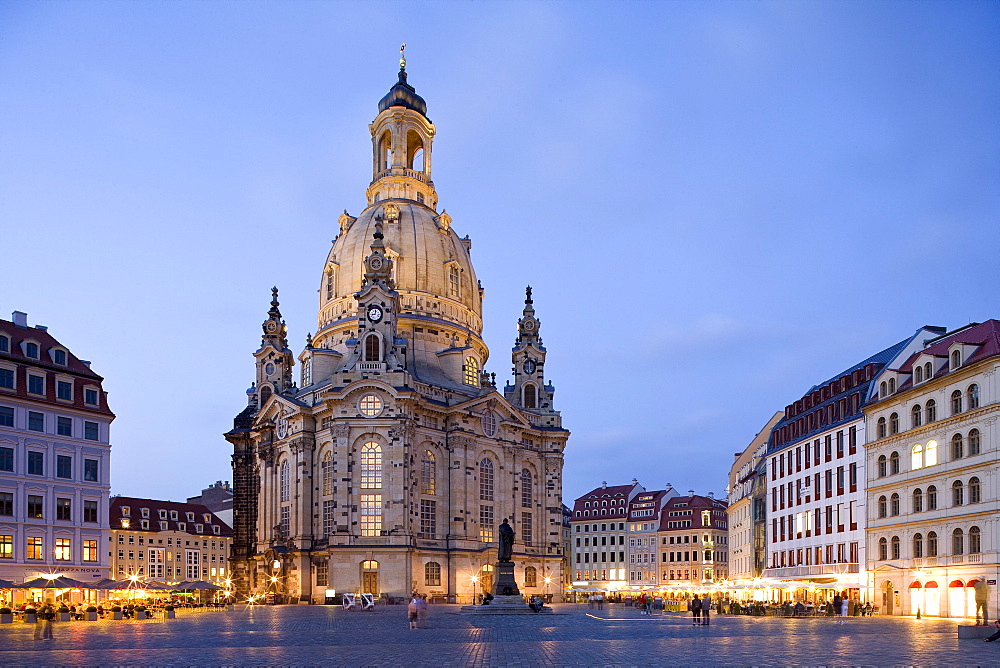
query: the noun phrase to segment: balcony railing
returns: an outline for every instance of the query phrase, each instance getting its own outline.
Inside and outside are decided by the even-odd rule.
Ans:
[[[773,567],[765,569],[765,575],[771,577],[804,577],[833,576],[842,574],[859,573],[859,563],[835,563],[833,564],[805,565],[787,567]]]
[[[426,175],[421,172],[409,169],[401,169],[397,168],[396,170],[390,169],[384,170],[376,175],[375,180],[391,176],[401,176],[415,179],[423,183],[427,183],[428,181]]]
[[[358,367],[360,371],[365,372],[383,373],[386,368],[386,362],[373,362],[367,361],[365,362],[359,362]]]

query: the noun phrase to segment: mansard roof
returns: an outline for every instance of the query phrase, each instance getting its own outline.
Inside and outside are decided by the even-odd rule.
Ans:
[[[1000,354],[1000,321],[992,319],[982,323],[973,323],[933,340],[923,349],[913,354],[900,366],[899,371],[905,373],[910,373],[916,359],[922,355],[927,355],[939,357],[947,357],[951,346],[956,343],[974,345],[978,348],[966,359],[962,360],[962,366],[973,364],[987,358]],[[942,375],[950,370],[935,371],[935,376]]]
[[[230,537],[234,535],[233,529],[203,504],[119,496],[112,498],[109,510],[110,525],[112,529],[149,533],[156,533],[160,531],[160,521],[168,522],[167,531],[183,531],[191,535],[209,537]],[[149,519],[149,529],[141,528],[140,520]],[[143,517],[141,513],[142,508],[149,508],[149,517]],[[160,510],[166,511],[167,520],[160,520]],[[194,513],[194,521],[185,518],[188,512]],[[130,520],[128,527],[122,527],[122,519]],[[171,519],[171,511],[176,511],[178,520]],[[196,524],[202,524],[202,531],[198,533]],[[124,506],[130,509],[127,515],[123,512]],[[217,534],[213,529],[214,525],[220,527]],[[183,530],[178,527],[181,522],[185,525]],[[205,520],[206,514],[210,518]]]

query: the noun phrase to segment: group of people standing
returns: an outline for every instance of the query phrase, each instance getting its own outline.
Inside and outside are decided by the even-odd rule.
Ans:
[[[701,597],[696,594],[688,603],[688,609],[692,612],[693,625],[710,625],[710,614],[712,603],[710,596],[707,594]]]
[[[588,606],[591,610],[595,608],[599,610],[603,610],[605,599],[604,594],[600,593],[596,593],[594,594],[590,594],[587,598]]]
[[[426,624],[428,605],[425,595],[414,593],[408,605],[408,609],[409,629],[425,628]]]

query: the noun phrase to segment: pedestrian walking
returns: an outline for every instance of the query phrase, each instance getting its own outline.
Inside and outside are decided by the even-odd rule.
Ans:
[[[598,593],[596,597],[597,599],[598,610],[603,610],[604,600],[604,596],[602,593]]]
[[[701,603],[702,617],[702,625],[710,625],[710,613],[712,602],[710,596],[707,594],[702,597]]]
[[[417,604],[417,596],[415,593],[408,605],[408,612],[409,628],[412,630],[417,628],[418,618],[419,616]]]
[[[693,598],[689,603],[689,610],[691,610],[692,614],[693,625],[701,625],[701,601],[696,593]]]

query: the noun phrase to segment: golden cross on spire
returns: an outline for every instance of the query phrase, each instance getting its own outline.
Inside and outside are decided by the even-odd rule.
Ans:
[[[402,43],[400,50],[400,59],[399,63],[401,69],[405,69],[406,63],[404,52],[406,47],[406,43]]]

